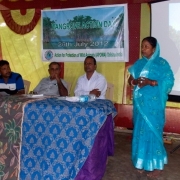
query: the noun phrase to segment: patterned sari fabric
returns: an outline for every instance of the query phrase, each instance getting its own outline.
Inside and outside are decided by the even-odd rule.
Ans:
[[[27,102],[32,101],[32,100],[23,96],[0,96],[0,179],[7,180],[16,180],[18,179],[19,167],[19,156],[21,137],[21,127],[23,114],[23,110],[24,106]]]
[[[166,151],[163,144],[163,129],[165,122],[165,108],[168,94],[171,90],[174,83],[174,78],[173,73],[167,61],[159,56],[160,52],[159,48],[159,44],[157,44],[156,49],[153,55],[148,59],[144,57],[140,59],[132,66],[129,69],[130,74],[136,79],[139,77],[145,77],[158,82],[158,86],[152,86],[148,85],[141,88],[137,86],[134,87],[133,96],[133,121],[134,125],[132,147],[132,161],[135,167],[139,169],[143,169],[148,171],[152,171],[155,169],[161,170],[164,168],[164,164],[167,164],[167,156]]]

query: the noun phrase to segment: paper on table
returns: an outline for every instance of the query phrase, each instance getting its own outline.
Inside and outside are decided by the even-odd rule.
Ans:
[[[73,97],[66,97],[66,100],[72,102],[78,102],[79,101],[79,97],[75,96],[71,96]]]
[[[43,94],[28,94],[27,97],[34,98],[38,98],[43,97]]]
[[[66,96],[61,96],[56,98],[59,100],[66,100]]]

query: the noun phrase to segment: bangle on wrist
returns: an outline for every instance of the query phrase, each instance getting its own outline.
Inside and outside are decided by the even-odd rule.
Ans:
[[[133,84],[134,80],[135,79],[131,80],[131,85],[134,86],[135,86],[134,82]]]

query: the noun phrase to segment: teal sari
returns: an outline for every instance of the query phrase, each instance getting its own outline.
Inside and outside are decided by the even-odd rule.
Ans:
[[[167,154],[163,142],[163,130],[165,122],[165,110],[168,94],[171,90],[173,86],[174,82],[174,76],[170,66],[166,60],[160,57],[159,58],[160,52],[159,44],[157,44],[156,49],[154,53],[150,59],[143,57],[135,62],[129,69],[130,74],[136,79],[139,77],[145,77],[158,82],[158,86],[152,86],[148,85],[141,88],[137,86],[134,87],[133,96],[133,125],[134,123],[132,146],[132,161],[134,165],[137,169],[143,169],[148,171],[152,171],[155,169],[161,170],[164,168],[164,164],[167,164]]]

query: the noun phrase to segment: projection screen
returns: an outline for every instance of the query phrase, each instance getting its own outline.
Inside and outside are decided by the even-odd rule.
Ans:
[[[175,83],[170,95],[173,95],[180,96],[180,0],[169,0],[171,1],[166,1],[154,3],[151,4],[151,35],[157,38],[157,39],[160,44],[161,53],[161,57],[165,58],[170,64],[174,73],[175,79]]]

